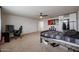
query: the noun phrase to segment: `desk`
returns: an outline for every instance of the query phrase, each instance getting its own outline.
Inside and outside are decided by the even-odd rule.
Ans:
[[[10,42],[10,40],[9,33],[7,32],[2,32],[1,40],[3,40],[3,36],[4,38],[4,42]]]

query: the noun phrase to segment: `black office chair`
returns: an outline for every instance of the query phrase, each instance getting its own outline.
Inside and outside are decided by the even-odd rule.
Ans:
[[[20,30],[14,30],[14,36],[15,38],[19,37],[23,38],[21,37],[22,29],[23,29],[21,25],[19,29]]]

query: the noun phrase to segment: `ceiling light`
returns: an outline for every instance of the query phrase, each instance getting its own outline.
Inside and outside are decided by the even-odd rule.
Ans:
[[[44,16],[40,16],[41,20],[43,17]]]

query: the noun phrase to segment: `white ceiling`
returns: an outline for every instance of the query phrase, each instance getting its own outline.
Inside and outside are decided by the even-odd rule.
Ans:
[[[4,13],[11,14],[15,15],[28,17],[36,19],[39,19],[39,15],[41,11],[43,13],[49,15],[49,17],[53,17],[61,15],[70,13],[78,11],[79,6],[3,6],[2,8],[4,9],[2,9]]]

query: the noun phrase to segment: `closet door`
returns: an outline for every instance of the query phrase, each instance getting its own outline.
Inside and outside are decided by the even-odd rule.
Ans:
[[[70,14],[69,17],[70,27],[71,31],[72,29],[77,30],[77,14],[75,13]]]
[[[44,21],[39,21],[38,24],[38,31],[43,31],[44,29]]]
[[[57,26],[56,30],[59,31],[63,32],[62,25],[63,25],[64,17],[65,16],[59,16],[59,22]]]

